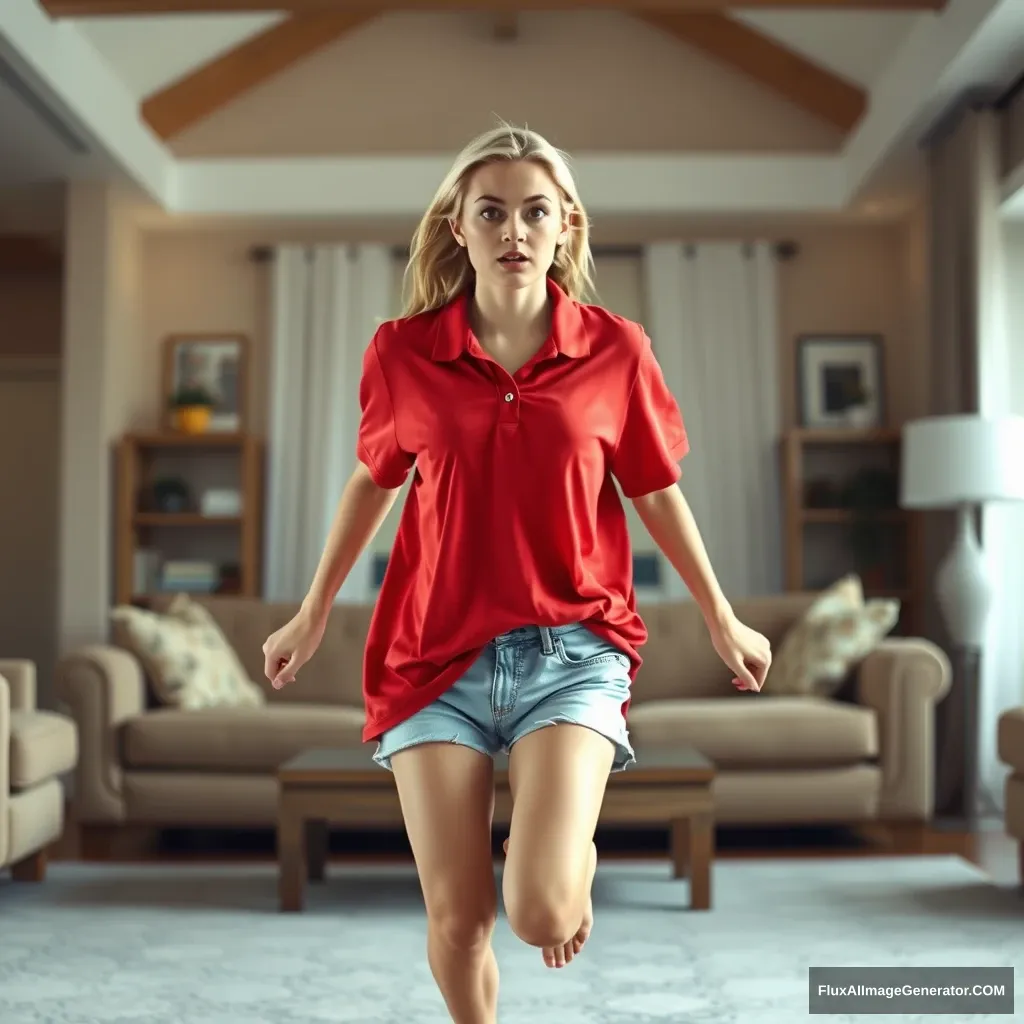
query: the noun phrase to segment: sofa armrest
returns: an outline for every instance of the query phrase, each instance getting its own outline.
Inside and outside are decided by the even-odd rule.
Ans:
[[[0,675],[0,867],[8,862],[10,837],[9,833],[10,769],[11,685],[4,675]]]
[[[56,668],[55,691],[68,707],[78,726],[80,750],[75,777],[74,803],[75,817],[81,823],[107,823],[124,821],[126,814],[122,788],[123,774],[120,759],[119,731],[121,724],[145,711],[145,679],[141,664],[129,651],[110,645],[89,645],[80,648],[61,658]]]
[[[0,659],[0,673],[8,682],[10,690],[10,711],[34,711],[37,706],[36,664],[32,661],[25,659]]]
[[[879,819],[895,821],[928,821],[934,813],[934,708],[950,691],[952,676],[951,661],[940,647],[926,639],[891,637],[881,642],[860,665],[857,681],[857,700],[874,710],[878,719],[882,789],[879,811]]]

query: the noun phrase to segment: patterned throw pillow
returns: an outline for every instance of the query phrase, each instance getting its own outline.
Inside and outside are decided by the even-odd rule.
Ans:
[[[864,600],[861,582],[857,576],[846,576],[822,593],[783,639],[766,681],[765,692],[780,695],[807,695],[833,697],[851,671],[894,628],[899,618],[900,601],[891,599]]]
[[[158,700],[166,706],[190,710],[212,707],[257,707],[266,704],[266,696],[258,685],[251,681],[233,649],[207,609],[182,594],[173,599],[165,615],[131,606],[117,606],[111,612],[111,619],[117,633],[118,642],[137,656],[145,669]]]

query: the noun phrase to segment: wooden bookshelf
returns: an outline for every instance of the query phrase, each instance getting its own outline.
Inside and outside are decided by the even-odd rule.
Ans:
[[[897,507],[901,452],[901,431],[890,429],[858,430],[797,429],[784,433],[781,444],[785,586],[792,591],[823,589],[848,571],[860,574],[867,597],[891,597],[901,601],[900,634],[919,634],[922,622],[923,570],[924,566],[920,515]]]
[[[251,434],[188,434],[168,432],[126,434],[117,445],[115,533],[115,601],[119,604],[146,604],[156,591],[138,587],[136,561],[139,551],[151,551],[158,559],[196,559],[216,563],[225,573],[215,592],[254,597],[262,592],[263,483],[263,442]],[[240,494],[239,514],[206,514],[200,509],[201,494],[208,487],[226,487]],[[188,490],[186,506],[169,510],[159,507],[153,487],[159,481],[176,480]]]

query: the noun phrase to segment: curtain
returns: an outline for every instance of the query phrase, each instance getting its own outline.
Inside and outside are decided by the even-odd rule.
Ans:
[[[364,352],[377,326],[390,315],[394,275],[389,248],[377,245],[309,247],[283,246],[277,249],[273,260],[270,323],[271,327],[270,410],[265,539],[265,599],[269,601],[298,601],[305,595],[315,573],[344,485],[356,465],[356,441],[359,419],[358,389]],[[357,603],[373,600],[369,548],[359,558],[338,594],[338,601]]]
[[[994,415],[1012,411],[1010,346],[1007,334],[1008,303],[1013,294],[1004,281],[1004,245],[1000,223],[1000,133],[997,111],[968,102],[954,109],[926,142],[930,176],[932,279],[932,414],[967,413]],[[1024,608],[1024,526],[1019,508],[992,504],[981,508],[979,529],[994,592],[980,664],[977,742],[978,773],[975,803],[982,815],[1001,815],[1005,772],[996,752],[997,720],[1004,708],[1020,704],[1024,658],[1019,629]],[[962,805],[967,751],[963,745],[964,681],[955,677],[950,695],[938,709],[937,811],[959,810]],[[942,560],[954,535],[953,513],[930,513],[927,522],[929,565]],[[932,606],[928,632],[945,648],[953,650],[939,612]]]
[[[646,328],[668,384],[681,408],[691,444],[680,483],[702,534],[718,578],[730,599],[773,593],[782,590],[781,505],[777,447],[779,431],[777,276],[774,254],[769,244],[659,242],[646,246],[643,252]],[[689,596],[676,571],[664,562],[665,597],[671,600]]]

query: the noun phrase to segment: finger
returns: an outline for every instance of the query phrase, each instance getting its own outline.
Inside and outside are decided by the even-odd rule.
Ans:
[[[744,662],[739,660],[736,667],[737,674],[737,678],[744,684],[745,688],[751,688],[756,689],[758,685],[757,681]]]
[[[275,689],[278,689],[289,683],[294,681],[294,677],[295,655],[293,654],[287,661],[283,661],[274,679],[272,684]]]
[[[267,679],[273,681],[277,673],[281,661],[265,650],[265,663],[264,672]]]

